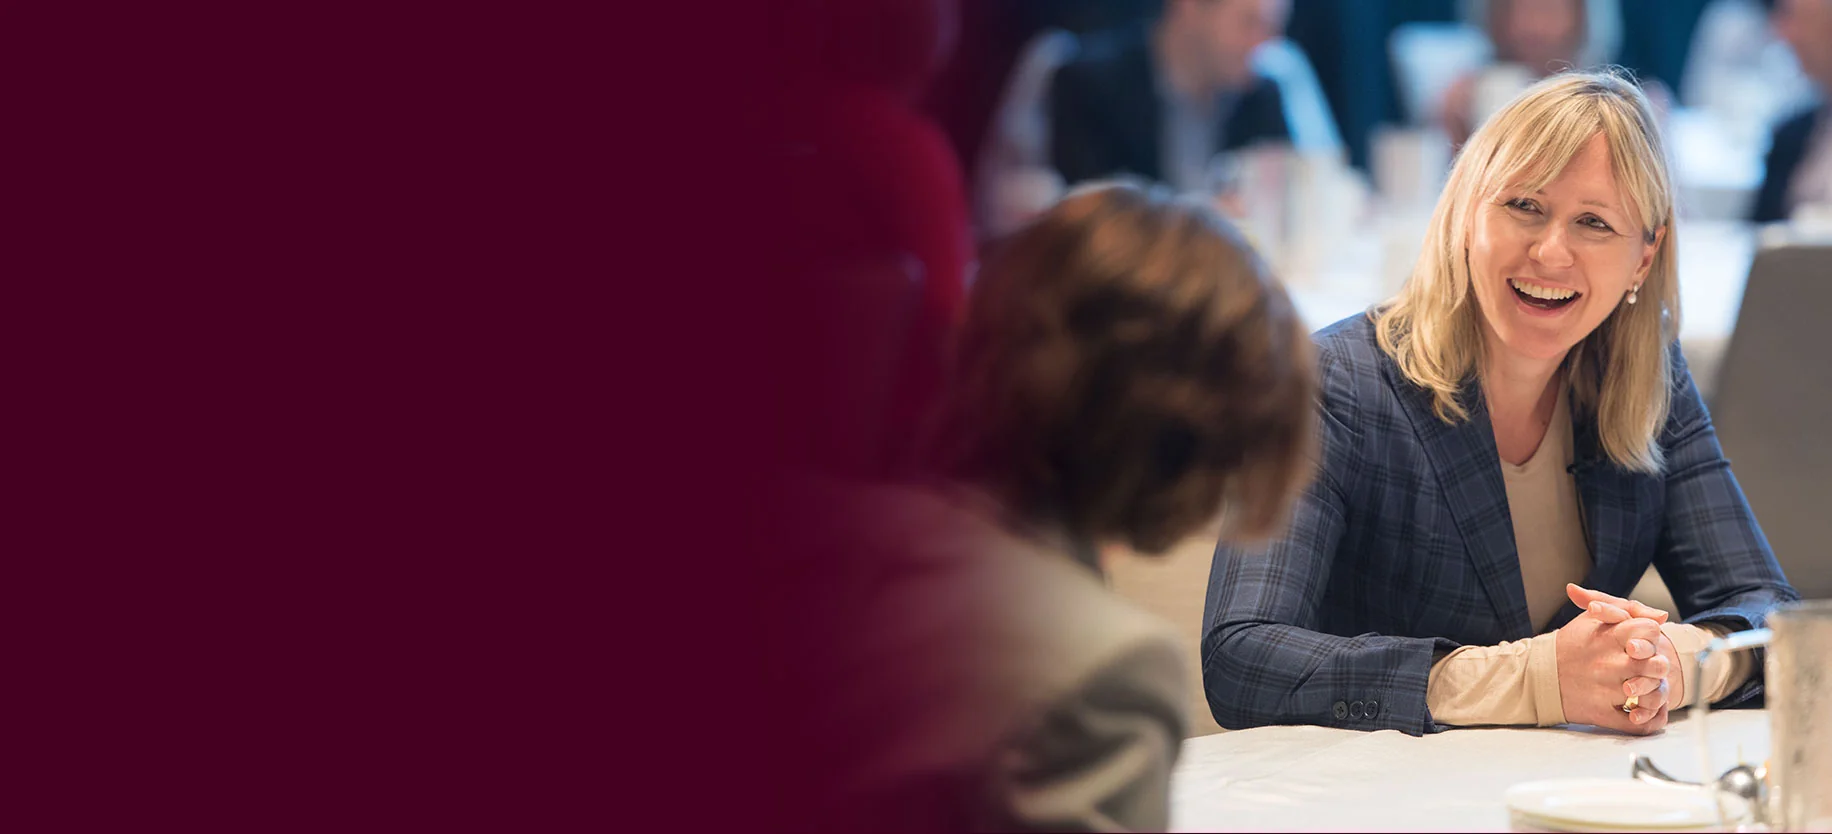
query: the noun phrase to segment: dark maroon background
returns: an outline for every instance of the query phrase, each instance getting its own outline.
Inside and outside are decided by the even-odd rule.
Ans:
[[[770,322],[796,300],[770,293],[771,267],[752,258],[771,199],[745,145],[767,62],[760,4],[616,4],[588,9],[380,3],[287,5],[183,3],[9,7],[8,305],[16,531],[6,550],[16,574],[13,761],[26,772],[7,816],[38,830],[177,824],[193,830],[597,830],[645,823],[762,823],[779,774],[795,771],[795,752],[760,740],[778,705],[760,675],[778,664],[748,636],[771,589],[755,580],[774,554],[741,527],[765,462],[766,397],[794,393],[795,377],[768,366]]]

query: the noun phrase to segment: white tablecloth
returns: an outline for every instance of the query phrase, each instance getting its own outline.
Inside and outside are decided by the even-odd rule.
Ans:
[[[1651,737],[1631,737],[1592,728],[1504,729],[1460,729],[1418,738],[1393,731],[1368,732],[1316,727],[1271,727],[1223,733],[1186,740],[1172,783],[1172,829],[1177,831],[1360,830],[1385,831],[1509,831],[1511,822],[1502,796],[1516,783],[1557,778],[1628,778],[1632,756],[1647,753],[1661,769],[1680,779],[1696,780],[1702,769],[1696,722],[1684,714],[1666,730]],[[1709,718],[1714,778],[1741,760],[1760,763],[1770,755],[1767,713],[1759,709],[1712,712]]]
[[[1281,271],[1301,315],[1314,330],[1359,313],[1395,294],[1422,243],[1424,217],[1385,218],[1374,228],[1363,229],[1322,246],[1303,246],[1282,258]],[[1707,395],[1714,389],[1715,373],[1734,326],[1757,243],[1756,227],[1746,223],[1707,221],[1680,222],[1678,241],[1681,302],[1681,344],[1698,384]]]

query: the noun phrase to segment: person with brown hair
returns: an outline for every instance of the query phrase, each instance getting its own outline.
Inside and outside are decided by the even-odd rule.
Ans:
[[[1084,544],[1119,542],[1142,552],[1159,553],[1227,509],[1227,531],[1255,539],[1273,532],[1292,493],[1306,481],[1300,455],[1312,417],[1306,405],[1312,348],[1288,297],[1237,231],[1217,214],[1157,187],[1105,183],[1077,191],[993,254],[979,279],[962,334],[939,447],[939,465],[953,481],[976,485],[1025,522],[1054,528]]]
[[[849,528],[836,534],[859,574],[845,585],[859,628],[840,663],[853,673],[823,708],[847,743],[834,755],[843,788],[815,816],[819,826],[913,829],[1163,829],[1168,823],[1168,779],[1184,733],[1191,675],[1173,628],[1112,594],[1103,584],[1102,562],[1126,550],[1158,554],[1188,536],[1213,530],[1240,542],[1271,534],[1308,481],[1316,392],[1311,341],[1287,295],[1237,231],[1206,206],[1171,197],[1166,189],[1101,183],[1074,192],[992,252],[973,291],[930,461],[937,476],[923,487],[852,488],[837,502]]]

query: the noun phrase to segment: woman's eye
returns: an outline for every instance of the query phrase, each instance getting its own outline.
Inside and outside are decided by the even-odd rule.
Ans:
[[[1580,221],[1580,222],[1588,227],[1602,231],[1613,231],[1613,228],[1599,218],[1593,217],[1587,217]]]
[[[1524,198],[1517,198],[1507,202],[1505,205],[1510,208],[1519,210],[1532,212],[1537,211],[1537,204],[1531,200]]]

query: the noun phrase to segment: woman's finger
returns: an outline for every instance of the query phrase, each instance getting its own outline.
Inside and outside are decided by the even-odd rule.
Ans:
[[[1633,618],[1609,628],[1610,633],[1625,650],[1636,640],[1644,641],[1656,645],[1662,634],[1660,624],[1645,618]]]
[[[1665,680],[1673,671],[1666,656],[1658,654],[1646,659],[1630,659],[1625,656],[1622,679],[1626,680],[1633,677],[1648,677]]]
[[[1644,732],[1650,734],[1662,730],[1670,722],[1670,712],[1671,706],[1667,705],[1662,707],[1652,720],[1645,723],[1642,728]]]
[[[1609,601],[1602,598],[1606,596],[1572,583],[1568,583],[1566,587],[1568,597],[1573,604],[1581,608],[1588,608],[1594,601]]]
[[[1657,653],[1654,644],[1648,640],[1639,638],[1629,639],[1625,647],[1627,653],[1630,658],[1637,660],[1646,660],[1652,658]]]
[[[1636,617],[1651,619],[1658,623],[1664,623],[1669,621],[1669,612],[1649,606],[1634,600],[1628,600],[1626,606],[1629,612]]]
[[[1649,695],[1659,689],[1663,682],[1660,678],[1637,676],[1624,681],[1623,686],[1624,696],[1634,696],[1639,697]]]
[[[1653,691],[1639,697],[1637,706],[1651,710],[1655,710],[1670,705],[1670,689],[1669,682],[1663,679],[1659,681]]]
[[[1573,583],[1567,583],[1567,595],[1576,606],[1588,609],[1591,603],[1599,601],[1624,609],[1633,616],[1642,617],[1662,623],[1669,621],[1668,612],[1634,601],[1579,586]]]
[[[1646,725],[1668,709],[1669,703],[1669,689],[1664,679],[1654,690],[1638,697],[1636,706],[1629,713],[1630,724],[1641,726]]]
[[[1607,624],[1616,624],[1626,622],[1632,618],[1626,610],[1613,604],[1601,601],[1593,601],[1587,608],[1588,612],[1599,620]]]
[[[1640,734],[1644,732],[1639,724],[1634,721],[1632,711],[1625,711],[1621,709],[1622,699],[1617,697],[1603,718],[1595,723],[1599,726],[1625,733]]]

